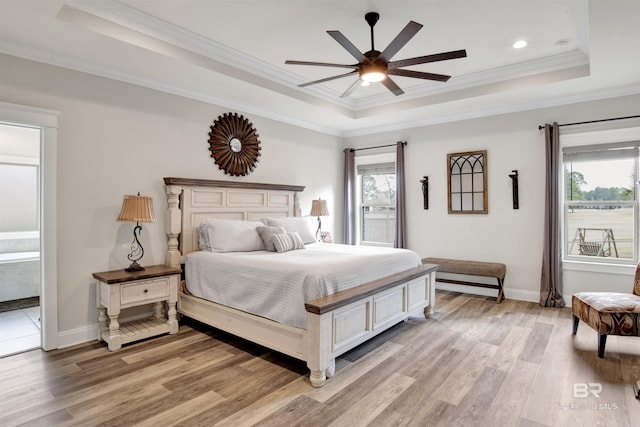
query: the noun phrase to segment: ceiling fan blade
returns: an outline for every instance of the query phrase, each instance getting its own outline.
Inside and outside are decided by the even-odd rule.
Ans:
[[[286,59],[285,64],[294,65],[303,65],[320,66],[329,67],[350,68],[358,68],[359,64],[339,64],[329,63],[317,62],[299,61],[287,60]]]
[[[316,84],[341,78],[351,75],[352,75],[358,72],[358,70],[355,70],[348,73],[343,74],[326,78],[314,81],[309,82],[299,85],[299,87],[305,87]]]
[[[349,96],[350,94],[354,92],[357,87],[360,86],[361,81],[362,80],[358,79],[341,95],[341,98]]]
[[[423,25],[413,21],[410,21],[404,28],[395,38],[384,50],[380,56],[384,58],[388,61],[421,29]]]
[[[447,60],[453,59],[462,58],[467,56],[465,49],[459,50],[417,57],[394,61],[388,63],[388,69],[390,70],[402,67]]]
[[[333,38],[344,48],[356,59],[360,62],[365,61],[369,62],[369,60],[365,57],[363,53],[358,50],[340,31],[335,30],[331,30],[326,32]]]
[[[402,95],[404,92],[391,78],[387,76],[384,80],[381,81],[382,84],[393,93],[397,96]]]
[[[404,77],[408,77],[445,82],[449,80],[451,76],[447,75],[438,74],[422,72],[411,70],[397,69],[389,70],[387,74],[400,76]]]

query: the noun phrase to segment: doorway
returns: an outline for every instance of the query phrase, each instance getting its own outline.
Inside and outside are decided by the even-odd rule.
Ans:
[[[58,348],[56,224],[56,192],[57,112],[28,106],[0,102],[0,260],[0,305],[3,301],[12,301],[2,310],[13,314],[0,317],[11,317],[10,321],[0,325],[0,346],[17,337],[24,349],[39,348],[46,350]],[[17,346],[7,349],[0,348],[0,355],[17,352]],[[28,322],[39,331],[33,334],[28,331]],[[17,330],[13,329],[17,325],[21,325]],[[21,287],[11,286],[20,283]]]
[[[40,154],[41,128],[7,124],[0,124],[0,357],[41,347],[40,296],[41,292],[40,265]]]

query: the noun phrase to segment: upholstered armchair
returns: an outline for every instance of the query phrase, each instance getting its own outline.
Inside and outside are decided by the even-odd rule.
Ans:
[[[603,359],[607,335],[639,336],[640,324],[640,264],[638,264],[635,274],[633,293],[592,292],[582,292],[574,294],[572,298],[573,326],[573,334],[576,334],[581,319],[598,333],[598,356]]]

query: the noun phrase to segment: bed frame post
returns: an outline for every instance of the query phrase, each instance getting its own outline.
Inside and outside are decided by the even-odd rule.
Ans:
[[[329,365],[331,349],[331,328],[332,313],[320,314],[307,313],[306,355],[307,365],[310,370],[310,382],[315,387],[322,387],[326,380],[326,371]]]
[[[436,301],[435,291],[436,287],[436,275],[435,270],[433,273],[429,274],[426,278],[428,289],[429,300],[428,305],[424,308],[424,312],[425,318],[429,318],[433,315]]]
[[[179,197],[182,192],[183,188],[179,186],[171,185],[167,185],[166,190],[168,205],[166,217],[166,230],[168,241],[168,246],[165,260],[165,264],[174,267],[179,267],[181,263],[181,254],[179,248],[179,242],[178,237],[181,232],[181,213],[179,205]]]
[[[301,211],[299,199],[299,193],[295,191],[293,196],[294,198],[294,207],[293,205],[294,215],[297,216],[301,216]]]

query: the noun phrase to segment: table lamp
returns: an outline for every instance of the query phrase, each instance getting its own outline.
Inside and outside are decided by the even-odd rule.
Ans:
[[[137,195],[125,195],[123,199],[122,209],[117,219],[120,222],[136,222],[133,232],[134,238],[131,244],[131,251],[127,258],[132,261],[131,265],[124,270],[129,272],[136,271],[142,271],[145,269],[137,262],[144,256],[144,250],[138,238],[142,228],[139,223],[142,222],[154,222],[155,219],[152,202],[152,198],[148,196],[141,196],[139,192]]]
[[[321,221],[320,216],[328,216],[329,214],[327,206],[326,200],[319,199],[317,200],[312,200],[312,206],[310,214],[312,216],[318,216],[318,228],[316,232],[316,240],[319,240],[319,235],[321,228]]]

